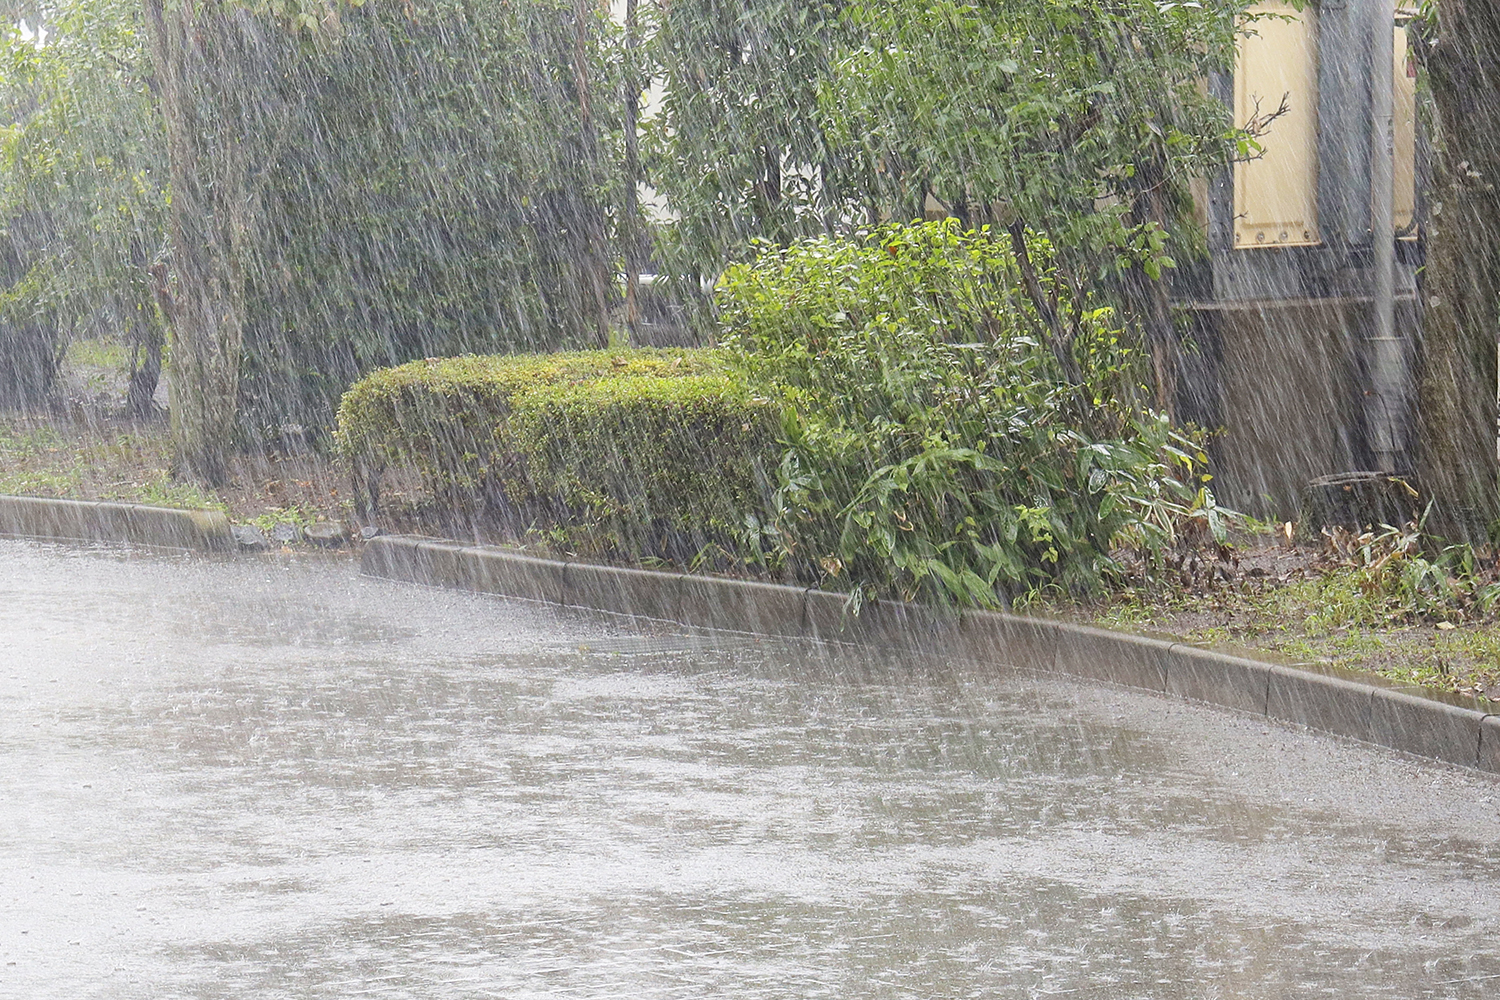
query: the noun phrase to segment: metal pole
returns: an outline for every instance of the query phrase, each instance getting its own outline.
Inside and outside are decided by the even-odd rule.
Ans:
[[[624,70],[624,141],[625,165],[623,217],[621,221],[626,276],[625,321],[632,346],[637,346],[639,318],[639,288],[641,272],[641,249],[642,235],[639,230],[639,185],[641,180],[638,127],[642,84],[638,77],[639,33],[638,0],[626,0],[624,20],[626,63]]]
[[[1394,9],[1392,0],[1369,0],[1369,42],[1371,109],[1371,158],[1372,320],[1369,339],[1370,393],[1367,425],[1376,471],[1399,471],[1405,452],[1406,351],[1402,339],[1396,336],[1394,305],[1394,252],[1393,177],[1394,125],[1393,121]]]

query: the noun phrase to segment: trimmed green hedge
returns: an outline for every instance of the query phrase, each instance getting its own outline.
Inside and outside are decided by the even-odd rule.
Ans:
[[[529,530],[551,534],[573,547],[690,559],[708,545],[732,543],[747,510],[762,507],[767,489],[763,464],[775,461],[778,410],[727,370],[721,353],[704,350],[620,350],[557,354],[431,359],[373,373],[350,388],[339,410],[339,444],[352,463],[364,505],[377,503],[379,474],[389,465],[415,468],[438,505],[452,515],[519,532]]]

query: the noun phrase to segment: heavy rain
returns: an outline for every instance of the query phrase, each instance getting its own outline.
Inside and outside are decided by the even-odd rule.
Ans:
[[[1480,998],[1500,988],[1500,190],[1500,13],[1462,0],[145,0],[4,0],[0,104],[0,997],[709,997]]]

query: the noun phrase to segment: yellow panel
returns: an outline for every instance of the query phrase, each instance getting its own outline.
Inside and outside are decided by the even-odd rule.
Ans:
[[[1240,124],[1275,113],[1285,99],[1288,111],[1269,125],[1269,131],[1258,140],[1265,150],[1259,158],[1235,165],[1235,247],[1317,244],[1321,241],[1317,226],[1317,37],[1315,12],[1311,3],[1299,12],[1286,3],[1270,2],[1255,5],[1250,12],[1279,15],[1254,21],[1250,26],[1253,34],[1241,40],[1235,71],[1235,116]]]
[[[1201,236],[1207,240],[1209,232],[1209,182],[1207,178],[1199,177],[1194,177],[1189,180],[1189,189],[1192,202],[1192,212],[1194,221]]]
[[[1408,49],[1407,29],[1399,25],[1395,28],[1393,105],[1394,119],[1394,198],[1393,209],[1395,229],[1400,232],[1410,226],[1415,214],[1416,64]],[[1416,239],[1414,231],[1405,238]]]

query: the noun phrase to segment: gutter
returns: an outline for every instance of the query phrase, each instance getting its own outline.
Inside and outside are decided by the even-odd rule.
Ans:
[[[1198,645],[1001,612],[939,610],[911,603],[875,602],[856,617],[845,614],[843,594],[759,582],[540,559],[504,549],[415,536],[379,536],[364,545],[360,570],[366,575],[713,629],[905,649],[1032,671],[1062,674],[1201,702],[1500,775],[1500,716],[1470,705],[1444,701],[1421,689],[1396,689],[1292,665],[1241,656]]]

